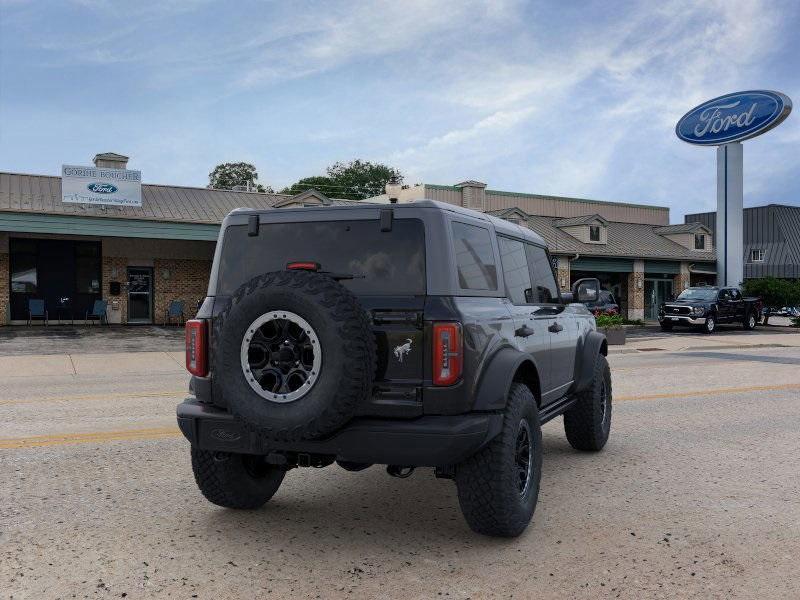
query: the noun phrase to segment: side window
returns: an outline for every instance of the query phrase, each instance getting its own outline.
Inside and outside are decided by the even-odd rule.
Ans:
[[[729,300],[730,296],[729,290],[725,289],[724,289],[719,292],[719,299],[724,301]]]
[[[497,290],[497,275],[494,254],[489,231],[482,227],[453,222],[452,227],[459,283],[461,289],[478,290]]]
[[[526,243],[526,248],[533,286],[533,297],[532,302],[537,303],[558,303],[560,299],[551,264],[546,252],[543,248]]]
[[[741,300],[741,295],[739,291],[734,289],[732,289],[731,291],[730,289],[730,294],[731,300],[732,300],[736,301]]]
[[[523,304],[530,303],[532,294],[531,278],[524,244],[519,241],[499,236],[498,240],[505,283],[509,299],[515,304]]]

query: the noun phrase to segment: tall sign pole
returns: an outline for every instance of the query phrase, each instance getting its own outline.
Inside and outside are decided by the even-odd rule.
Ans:
[[[692,109],[681,118],[676,127],[677,136],[688,143],[704,146],[717,146],[717,207],[715,241],[717,253],[717,277],[719,285],[738,286],[744,278],[743,211],[743,150],[742,141],[759,135],[780,124],[791,112],[792,104],[790,99],[782,93],[763,90],[754,90],[729,94],[708,101]]]
[[[744,279],[743,260],[743,147],[740,141],[719,146],[717,150],[717,211],[716,224],[717,264],[718,284],[726,286],[738,286]]]

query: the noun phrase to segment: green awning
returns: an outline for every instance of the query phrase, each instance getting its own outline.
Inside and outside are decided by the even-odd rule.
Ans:
[[[20,213],[0,212],[0,231],[7,232],[45,233],[51,234],[166,239],[216,241],[221,227],[215,224],[191,223],[179,223],[150,220],[92,217],[38,213]]]
[[[680,274],[680,262],[675,261],[644,260],[644,272],[647,273],[673,274],[675,275]]]
[[[633,272],[633,259],[593,257],[582,257],[570,262],[570,271],[610,272],[622,272],[626,273]]]

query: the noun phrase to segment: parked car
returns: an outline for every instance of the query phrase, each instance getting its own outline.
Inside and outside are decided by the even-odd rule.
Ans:
[[[475,211],[429,200],[383,208],[363,206],[234,211],[224,219],[211,272],[209,293],[196,318],[187,324],[186,358],[192,396],[176,408],[179,427],[191,444],[192,469],[198,486],[208,500],[223,507],[245,509],[259,508],[273,496],[290,468],[338,465],[352,472],[383,463],[391,476],[408,477],[415,467],[434,467],[437,477],[455,480],[460,507],[471,529],[487,535],[517,536],[527,527],[537,503],[542,463],[541,425],[562,414],[567,440],[577,450],[598,451],[604,447],[610,433],[612,401],[606,337],[596,331],[595,318],[581,303],[596,299],[600,285],[596,278],[575,282],[572,293],[560,294],[544,240],[532,231]]]
[[[610,291],[600,290],[598,299],[595,301],[586,302],[585,304],[588,309],[596,315],[600,314],[613,315],[620,314],[620,308],[613,295]]]
[[[740,323],[747,330],[753,330],[759,321],[763,305],[760,299],[755,297],[743,297],[740,290],[734,287],[690,287],[683,291],[675,300],[663,303],[660,308],[658,317],[662,330],[669,331],[675,326],[699,326],[705,333],[712,334],[719,323]]]

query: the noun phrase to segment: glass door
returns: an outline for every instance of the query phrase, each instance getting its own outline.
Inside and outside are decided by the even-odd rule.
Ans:
[[[152,284],[153,272],[152,268],[144,267],[130,267],[128,270],[128,323],[152,323]]]
[[[644,287],[645,317],[646,320],[657,320],[659,307],[664,302],[668,301],[673,296],[673,281],[670,279],[650,279],[646,278]]]

